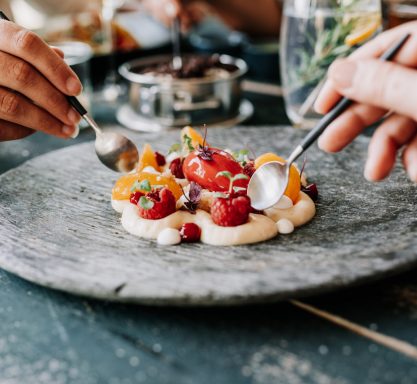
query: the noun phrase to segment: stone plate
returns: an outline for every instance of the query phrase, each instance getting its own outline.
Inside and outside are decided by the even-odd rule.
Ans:
[[[362,176],[367,140],[362,138],[342,153],[329,156],[312,147],[308,154],[307,175],[318,184],[320,195],[316,219],[292,234],[255,245],[231,247],[213,247],[201,244],[162,247],[151,241],[142,240],[125,233],[120,224],[119,215],[110,207],[110,192],[117,175],[102,167],[96,158],[91,143],[74,146],[39,157],[0,176],[0,267],[38,284],[81,295],[104,299],[158,305],[220,305],[270,301],[314,294],[382,277],[414,265],[417,260],[417,188],[408,181],[399,166],[387,182],[376,184],[367,183]],[[209,133],[209,143],[239,149],[248,144],[258,154],[269,151],[287,154],[304,133],[287,127],[238,127],[231,129],[212,129]],[[159,151],[166,152],[171,144],[178,141],[179,132],[168,132],[161,135],[136,135],[137,143],[151,142]]]

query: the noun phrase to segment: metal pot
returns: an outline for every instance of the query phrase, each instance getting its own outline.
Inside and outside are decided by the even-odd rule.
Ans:
[[[176,126],[210,124],[224,121],[237,116],[242,99],[241,81],[247,70],[247,65],[243,60],[224,55],[219,56],[222,64],[235,66],[236,70],[225,77],[178,79],[167,78],[140,73],[144,69],[155,64],[168,62],[173,57],[166,55],[135,60],[124,64],[119,69],[121,76],[129,82],[129,103],[135,112],[148,119],[156,120],[160,124],[166,126]]]

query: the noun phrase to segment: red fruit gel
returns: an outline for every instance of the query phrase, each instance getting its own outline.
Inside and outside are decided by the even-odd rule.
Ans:
[[[183,171],[183,160],[180,158],[176,158],[171,162],[169,167],[174,177],[180,179],[184,179],[185,177]]]

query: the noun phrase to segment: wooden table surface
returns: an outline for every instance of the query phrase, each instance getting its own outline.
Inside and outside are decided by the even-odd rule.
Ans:
[[[285,302],[269,305],[215,309],[180,309],[122,305],[85,299],[42,288],[0,270],[0,384],[70,384],[108,383],[113,384],[144,383],[214,383],[218,384],[253,383],[259,384],[280,383],[296,384],[303,383],[331,384],[354,383],[390,383],[411,384],[417,382],[417,281],[415,269],[386,280],[296,302]],[[92,139],[92,133],[85,131],[74,141],[65,141],[39,134],[17,142],[0,143],[0,174],[26,160],[54,149]],[[256,105],[256,112],[248,124],[287,124],[281,98],[251,94],[247,95]]]

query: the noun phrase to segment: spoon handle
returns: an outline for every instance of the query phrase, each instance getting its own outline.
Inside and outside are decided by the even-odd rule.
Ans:
[[[350,106],[353,104],[353,101],[345,97],[343,97],[330,112],[323,116],[314,129],[308,133],[299,146],[293,152],[287,162],[293,162],[317,140],[318,138],[330,124],[333,121],[340,115]],[[381,55],[380,60],[385,61],[389,61],[393,59],[396,54],[408,39],[410,36],[409,32],[401,38],[396,44],[391,47]]]

